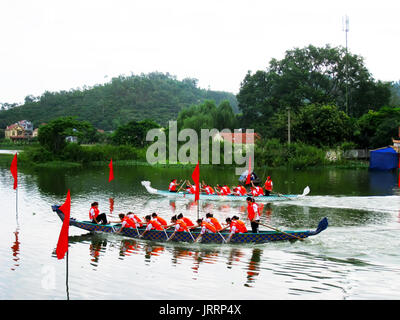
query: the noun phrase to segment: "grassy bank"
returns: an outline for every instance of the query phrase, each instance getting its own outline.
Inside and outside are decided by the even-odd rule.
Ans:
[[[146,161],[146,148],[139,149],[131,146],[97,145],[82,146],[70,142],[60,155],[55,155],[39,145],[26,147],[24,151],[19,154],[19,164],[28,166],[44,168],[68,168],[88,166],[104,166],[108,164],[112,158],[114,166],[146,166],[179,168],[194,167],[195,164],[187,163],[169,163],[168,160],[164,163],[151,164]],[[326,157],[327,150],[322,149],[299,143],[293,143],[289,145],[280,143],[278,140],[273,139],[256,145],[253,162],[255,168],[259,169],[270,168],[289,168],[296,169],[330,167],[343,168],[348,168],[352,169],[357,168],[363,169],[369,166],[369,161],[347,160],[340,156],[333,161]],[[11,163],[12,155],[3,155],[0,158],[0,163],[6,164]],[[236,166],[235,162],[231,165],[216,165],[210,164],[201,166],[227,167]]]

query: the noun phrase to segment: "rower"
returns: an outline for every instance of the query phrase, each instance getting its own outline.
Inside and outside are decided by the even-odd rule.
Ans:
[[[221,189],[221,193],[222,191],[223,195],[227,195],[231,194],[231,190],[230,189],[228,185],[227,187],[226,183]]]
[[[260,218],[259,213],[259,205],[255,202],[254,198],[248,197],[247,196],[246,202],[247,200],[247,205],[248,219],[250,220],[251,224],[252,232],[254,233],[258,233],[259,222]]]
[[[186,191],[191,194],[195,194],[196,192],[196,185],[191,185],[189,181],[187,184]]]
[[[255,183],[251,182],[252,185],[251,192],[253,196],[262,196],[264,195],[264,191],[262,187],[258,186],[254,186],[254,184]]]
[[[234,215],[232,218],[232,220],[236,222],[238,228],[240,233],[245,233],[249,231],[247,229],[244,222],[239,219],[240,218]]]
[[[203,219],[198,219],[197,222],[198,225],[201,229],[199,234],[195,241],[196,243],[204,234],[204,233],[208,232],[209,233],[216,233],[217,231],[217,230],[214,225],[211,225],[213,224],[206,222],[208,221],[203,221]]]
[[[213,217],[213,214],[209,213],[206,214],[206,219],[205,221],[211,224],[215,227],[217,232],[221,231],[222,230],[222,226],[221,225],[217,219]]]
[[[128,212],[127,215],[129,218],[133,219],[138,226],[138,227],[142,227],[143,226],[143,222],[142,221],[137,215],[132,212]]]
[[[264,187],[265,189],[264,194],[265,196],[269,196],[272,191],[273,187],[273,183],[270,176],[268,176],[265,182]]]
[[[128,228],[137,228],[137,226],[134,220],[126,215],[122,213],[119,214],[120,221],[111,221],[108,223],[122,223],[120,229],[115,233],[119,233],[121,232],[123,228],[127,227]]]
[[[168,188],[169,190],[169,192],[177,192],[177,179],[175,179],[171,180],[171,181]]]
[[[215,194],[215,192],[213,188],[209,185],[203,185],[203,190],[207,195],[214,194]]]
[[[246,195],[247,191],[246,188],[241,185],[239,185],[233,189],[233,192],[237,195],[242,196]]]
[[[90,219],[92,223],[99,224],[100,221],[101,223],[102,224],[107,224],[107,218],[105,213],[99,213],[98,204],[98,202],[93,202],[89,211],[89,219]]]
[[[172,224],[166,227],[176,226],[175,227],[175,229],[173,233],[167,241],[168,241],[174,237],[177,231],[178,232],[190,232],[185,222],[181,219],[177,219],[177,217],[175,214],[171,219]]]
[[[147,226],[144,232],[138,237],[141,238],[149,231],[152,230],[158,230],[162,231],[163,229],[163,228],[160,223],[159,223],[154,219],[152,220],[150,215],[147,215],[145,218],[147,225]]]
[[[229,218],[226,218],[227,227],[225,227],[230,229],[230,233],[227,239],[226,238],[226,242],[230,242],[230,241],[232,237],[235,233],[240,233],[240,231],[238,227],[237,222],[228,217]]]
[[[181,212],[177,217],[177,219],[179,219],[183,220],[188,228],[191,229],[195,227],[194,223],[188,218],[183,216],[183,215]]]
[[[155,212],[153,213],[152,214],[152,218],[156,220],[157,220],[158,223],[162,225],[163,228],[166,228],[164,227],[168,225],[167,224],[166,220],[161,217],[159,217]]]

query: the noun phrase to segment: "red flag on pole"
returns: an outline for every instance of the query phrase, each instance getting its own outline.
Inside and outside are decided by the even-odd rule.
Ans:
[[[17,187],[17,158],[17,154],[16,152],[12,161],[10,168],[11,173],[14,179],[14,184],[13,189],[15,190]]]
[[[113,169],[112,158],[110,162],[109,164],[109,166],[108,164],[110,170],[109,171],[109,182],[114,179]]]
[[[195,168],[192,174],[192,178],[196,186],[195,201],[199,200],[200,188],[199,184],[200,176],[199,161]]]
[[[249,164],[248,173],[246,181],[246,184],[250,184],[251,180],[251,157],[249,157]]]
[[[71,204],[70,195],[70,190],[68,190],[67,197],[65,203],[60,207],[59,208],[64,214],[64,218],[63,223],[59,237],[56,250],[57,258],[59,259],[63,259],[65,254],[68,250],[68,233],[69,229],[70,213]]]

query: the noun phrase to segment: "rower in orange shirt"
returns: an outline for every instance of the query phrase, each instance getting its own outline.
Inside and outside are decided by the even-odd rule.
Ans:
[[[184,221],[186,225],[189,229],[193,228],[195,226],[193,222],[188,218],[183,216],[183,215],[181,212],[177,217],[177,219],[180,219]]]
[[[222,230],[222,226],[221,225],[217,219],[213,217],[213,214],[209,213],[206,214],[206,219],[205,221],[212,224],[216,229],[217,233],[218,232]]]
[[[167,224],[166,220],[159,216],[154,212],[153,214],[152,212],[152,218],[156,220],[157,220],[158,223],[162,225],[163,229],[164,228],[168,225]]]
[[[163,228],[159,222],[158,224],[158,221],[154,219],[152,220],[150,215],[147,215],[145,218],[147,225],[147,226],[144,232],[138,237],[141,238],[149,231],[152,230],[158,230],[162,231],[163,229]]]
[[[239,185],[233,189],[233,192],[237,195],[242,196],[246,195],[247,191],[246,188],[241,185]]]
[[[194,241],[195,241],[186,224],[182,219],[178,219],[176,215],[171,218],[172,225],[166,226],[169,227],[175,225],[175,229],[173,233],[167,240],[168,241],[172,239],[175,236],[176,232],[189,232],[193,240]]]
[[[200,232],[198,236],[194,242],[197,242],[206,232],[213,233],[217,232],[215,226],[210,223],[206,222],[208,221],[203,221],[203,219],[198,219],[197,222],[198,226],[202,228],[201,229]]]

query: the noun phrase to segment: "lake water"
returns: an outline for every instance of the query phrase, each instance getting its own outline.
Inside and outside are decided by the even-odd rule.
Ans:
[[[322,217],[329,217],[329,228],[320,234],[303,241],[240,245],[236,244],[166,243],[136,240],[113,234],[92,234],[74,227],[69,229],[68,287],[66,281],[66,259],[59,261],[54,253],[62,223],[50,207],[65,202],[67,190],[71,190],[71,216],[77,219],[87,220],[91,201],[98,201],[100,210],[116,220],[119,212],[133,211],[142,216],[156,211],[169,221],[171,215],[181,212],[194,220],[197,216],[197,207],[187,200],[174,201],[148,194],[140,182],[148,179],[154,188],[165,189],[172,178],[191,179],[192,168],[152,168],[143,166],[123,167],[114,166],[115,181],[108,183],[108,166],[86,169],[46,169],[34,171],[20,169],[18,195],[12,187],[12,177],[8,167],[0,168],[0,202],[2,206],[0,240],[0,299],[54,299],[58,300],[127,299],[151,300],[156,299],[204,299],[208,300],[231,299],[247,300],[270,299],[307,299],[311,300],[332,299],[400,299],[400,192],[398,186],[398,172],[374,172],[366,170],[333,169],[285,170],[268,170],[258,173],[261,177],[272,176],[275,191],[286,194],[301,194],[305,186],[310,186],[312,192],[302,200],[287,200],[264,205],[262,216],[264,222],[283,230],[314,229]],[[211,211],[220,221],[234,214],[246,217],[245,203],[201,201],[200,217]],[[233,169],[221,169],[201,168],[201,179],[213,185],[224,183],[233,184],[238,181]]]

